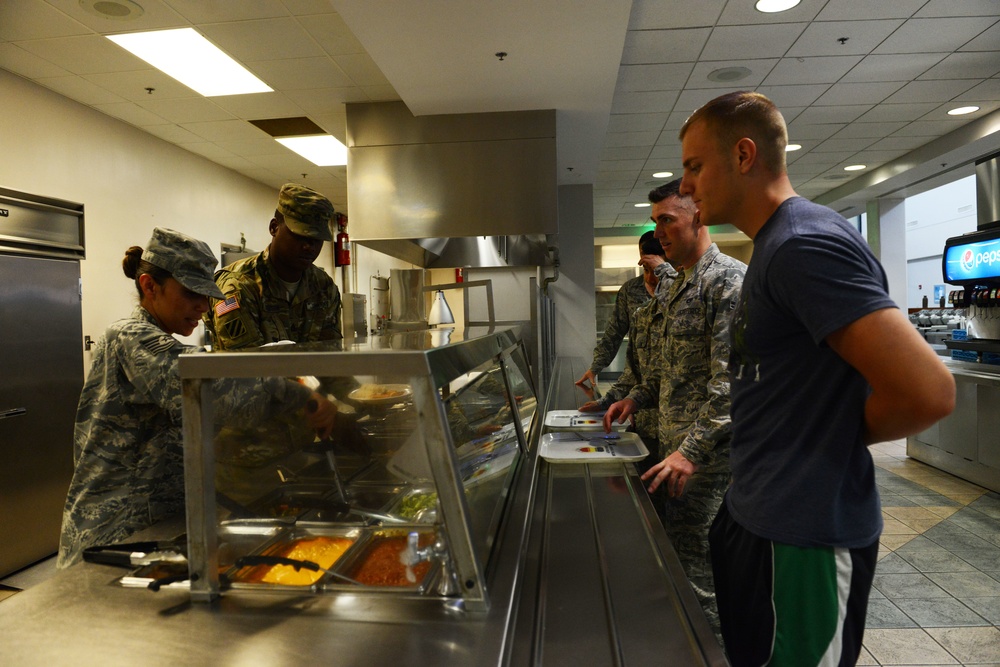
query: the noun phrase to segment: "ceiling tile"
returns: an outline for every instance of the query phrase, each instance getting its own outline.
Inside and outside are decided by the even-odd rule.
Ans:
[[[715,60],[780,58],[786,54],[806,27],[807,23],[782,23],[769,25],[749,25],[719,26],[714,28],[700,57],[703,60]]]
[[[988,78],[1000,73],[1000,53],[994,52],[967,52],[948,55],[941,62],[918,77],[922,80],[935,79],[973,79]]]
[[[646,163],[644,160],[604,160],[599,163],[598,171],[607,173],[624,172],[634,172],[642,170]]]
[[[838,83],[830,87],[828,91],[815,101],[816,106],[824,106],[840,104],[876,104],[884,100],[904,86],[905,82],[874,82],[870,83]]]
[[[902,24],[902,20],[882,20],[818,22],[810,24],[788,51],[786,55],[794,57],[853,55],[866,55],[877,46]],[[847,41],[841,43],[841,38]]]
[[[959,51],[1000,51],[1000,20],[975,38],[959,48]]]
[[[332,57],[334,61],[350,78],[357,86],[380,86],[391,85],[374,61],[366,54],[345,54]]]
[[[370,101],[368,95],[358,87],[350,87],[346,88],[333,88],[310,90],[293,90],[285,92],[285,96],[300,107],[309,115],[322,112],[327,112],[334,108],[342,107],[346,103]]]
[[[631,160],[638,159],[645,160],[649,155],[650,151],[650,147],[605,147],[601,152],[600,156],[601,160]]]
[[[757,87],[772,70],[777,63],[778,59],[758,59],[754,60],[739,60],[699,62],[694,65],[687,83],[687,88],[703,89],[732,90],[736,87],[751,89]],[[750,70],[750,74],[743,78],[736,81],[717,82],[710,79],[709,75],[718,70],[735,67],[742,67]]]
[[[755,3],[742,0],[730,0],[727,4],[719,21],[720,24],[734,26],[759,24],[763,23],[775,24],[812,21],[815,17],[822,3],[812,2],[804,2],[786,11],[775,13],[767,13],[756,10],[754,6]]]
[[[831,87],[826,84],[810,84],[806,85],[758,86],[755,90],[765,95],[773,101],[781,110],[786,119],[786,123],[790,121],[790,117],[787,112],[790,107],[807,107],[813,103]]]
[[[165,123],[164,119],[132,102],[119,102],[121,103],[103,104],[94,104],[95,108],[107,114],[118,118],[138,127],[157,125]]]
[[[642,113],[640,114],[612,114],[609,120],[607,131],[610,133],[621,132],[654,131],[658,132],[662,130],[668,118],[668,113]]]
[[[691,29],[659,30],[631,30],[627,33],[621,64],[641,64],[696,61],[701,53],[712,30],[708,28],[693,28]]]
[[[672,64],[633,65],[625,65],[620,68],[616,92],[680,90],[687,80],[693,68],[694,63],[674,63]]]
[[[284,91],[300,89],[351,87],[355,83],[327,56],[320,57],[273,60],[249,63],[252,70],[273,88]]]
[[[628,146],[643,146],[647,147],[655,142],[659,134],[659,130],[651,132],[630,132],[608,133],[605,138],[605,147],[610,148],[614,148]]]
[[[0,67],[30,79],[48,78],[71,75],[66,70],[53,64],[48,61],[13,44],[7,43],[0,43]]]
[[[914,16],[919,17],[987,16],[996,16],[998,10],[996,0],[929,0]]]
[[[265,21],[258,20],[211,24],[203,26],[204,35],[234,58],[244,63],[283,59],[312,57],[326,55],[313,38],[305,31],[296,19],[289,17]]]
[[[861,56],[828,56],[808,58],[782,58],[765,80],[766,85],[782,85],[828,83],[836,82],[861,60]]]
[[[101,35],[85,35],[79,36],[18,42],[18,46],[74,74],[86,74],[127,71],[143,69],[149,67],[146,63]]]
[[[972,80],[953,80],[913,81],[906,85],[884,101],[889,104],[906,103],[941,102],[946,102],[963,93],[976,85],[976,81]]]
[[[811,124],[799,121],[797,121],[788,125],[789,140],[793,143],[802,143],[807,142],[812,145],[814,145],[836,134],[840,131],[849,126],[841,123],[830,123],[826,124],[820,123]]]
[[[1000,79],[993,78],[982,82],[956,97],[954,101],[996,101],[1000,100]]]
[[[197,143],[183,144],[180,146],[189,151],[203,156],[211,160],[234,157],[232,154],[211,142],[195,142]]]
[[[857,121],[864,122],[877,122],[914,121],[937,107],[937,103],[927,102],[904,104],[893,104],[881,103],[860,117]]]
[[[704,0],[694,3],[684,0],[633,0],[628,29],[659,29],[709,26],[714,25],[720,16],[727,0]]]
[[[174,99],[199,98],[199,94],[178,81],[158,70],[151,68],[122,72],[99,73],[83,75],[85,79],[110,91],[123,98],[136,102],[145,102],[151,99]],[[153,88],[152,94],[145,89]]]
[[[287,149],[273,138],[265,135],[263,132],[258,132],[259,137],[251,138],[244,138],[237,140],[219,140],[214,142],[234,154],[245,157],[274,155],[283,153]]]
[[[856,120],[867,111],[871,109],[873,105],[838,105],[840,106],[809,107],[798,116],[797,121],[808,124],[849,123]]]
[[[133,32],[190,26],[187,21],[160,0],[141,0],[138,4],[142,5],[143,11],[140,15],[123,19],[108,17],[91,13],[82,7],[80,0],[44,0],[65,14],[86,27],[101,34],[109,34],[123,32]]]
[[[282,118],[302,115],[302,109],[285,95],[277,92],[213,97],[212,101],[217,105],[240,119]]]
[[[302,24],[305,29],[317,42],[324,51],[329,55],[365,54],[363,46],[350,31],[338,13],[327,13],[316,16],[311,16]]]
[[[201,140],[201,138],[176,124],[163,124],[161,125],[155,125],[143,126],[144,131],[174,144],[194,143]]]
[[[48,4],[37,0],[3,0],[0,4],[0,42],[39,39],[89,34],[90,30],[85,26],[67,16],[62,12]]]
[[[240,0],[236,2],[225,2],[198,0],[161,0],[192,23],[211,23],[241,21],[288,16],[288,12],[280,0]]]
[[[872,52],[877,54],[900,53],[948,53],[957,49],[981,33],[985,27],[981,18],[959,18],[919,19],[909,19],[887,39]]]
[[[180,124],[231,119],[232,115],[206,98],[200,97],[191,99],[167,100],[159,100],[155,99],[144,102],[142,106],[171,122]]]
[[[869,55],[848,72],[840,81],[844,83],[883,81],[908,81],[914,79],[931,68],[942,60],[945,56],[941,54],[919,54],[910,54]]]
[[[899,121],[895,122],[855,122],[845,127],[834,135],[835,138],[880,138],[885,137],[902,128],[906,123],[906,121]]]
[[[254,126],[242,120],[225,120],[198,122],[185,122],[181,126],[196,135],[212,142],[237,141],[250,141],[261,138],[261,131]]]
[[[35,80],[40,84],[70,98],[88,105],[118,103],[125,101],[120,97],[80,77],[72,76],[39,79]]]
[[[894,137],[921,137],[936,138],[955,130],[965,122],[961,120],[942,120],[919,120],[908,124],[892,135]]]
[[[625,91],[616,91],[611,110],[613,114],[621,114],[655,112],[672,109],[678,97],[678,91],[639,91],[635,92]]]
[[[818,153],[838,153],[857,152],[866,148],[875,142],[877,138],[831,138],[820,143],[811,149]]]
[[[923,6],[927,0],[893,0],[889,2],[873,2],[869,0],[828,0],[816,17],[818,21],[849,21],[900,18],[909,18]]]

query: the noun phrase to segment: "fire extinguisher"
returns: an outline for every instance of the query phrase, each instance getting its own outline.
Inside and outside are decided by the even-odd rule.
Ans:
[[[338,233],[335,239],[335,247],[334,258],[336,267],[350,265],[351,261],[350,256],[350,242],[347,227],[348,219],[346,215],[336,212],[335,217],[338,228]]]

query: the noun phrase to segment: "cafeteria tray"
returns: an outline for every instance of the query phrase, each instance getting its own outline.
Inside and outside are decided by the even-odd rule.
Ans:
[[[562,431],[543,434],[540,441],[540,456],[551,463],[631,462],[638,461],[648,456],[649,452],[639,436],[630,432],[597,433],[593,432]]]
[[[590,430],[603,430],[603,418],[606,411],[596,411],[582,412],[578,410],[553,410],[546,413],[544,425],[551,429]],[[627,428],[627,424],[620,424],[616,422],[612,423],[613,430],[623,431]]]

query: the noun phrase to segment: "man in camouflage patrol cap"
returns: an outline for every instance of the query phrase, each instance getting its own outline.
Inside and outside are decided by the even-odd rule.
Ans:
[[[313,265],[325,241],[332,241],[330,222],[335,210],[326,196],[302,185],[290,183],[280,189],[276,211],[268,226],[272,239],[268,247],[256,256],[240,260],[216,272],[215,281],[223,293],[223,298],[214,301],[204,319],[215,349],[235,349],[258,346],[283,340],[290,340],[298,343],[341,339],[340,320],[341,295],[332,277]]]
[[[659,406],[660,455],[663,460],[644,474],[652,494],[661,484],[666,486],[664,526],[716,636],[721,637],[708,549],[708,531],[729,483],[730,408],[728,367],[731,318],[739,295],[747,265],[721,253],[698,218],[694,202],[679,193],[680,178],[649,192],[656,237],[663,246],[667,260],[677,268],[679,274],[667,291],[656,294],[663,312],[662,352],[642,379],[623,400],[610,406],[604,418],[608,431],[614,418],[622,421],[638,409]]]

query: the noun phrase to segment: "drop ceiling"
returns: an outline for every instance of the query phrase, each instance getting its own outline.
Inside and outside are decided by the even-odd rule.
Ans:
[[[788,155],[790,177],[799,194],[849,210],[873,195],[910,190],[984,154],[1000,150],[1000,3],[996,0],[808,0],[782,14],[759,14],[750,0],[506,0],[229,0],[3,0],[0,4],[0,67],[272,187],[300,179],[327,194],[339,210],[349,210],[346,167],[317,167],[283,147],[249,121],[304,116],[343,141],[346,103],[401,99],[415,115],[556,109],[559,184],[593,184],[597,234],[612,235],[644,222],[648,210],[634,207],[656,183],[653,172],[681,172],[677,131],[691,110],[727,90],[755,89],[775,99],[787,119],[791,140],[804,148]],[[204,98],[111,43],[104,34],[192,26],[274,88],[272,93]],[[978,105],[981,110],[969,116],[949,116],[946,111],[958,105]],[[744,79],[728,80],[730,68],[744,68]],[[139,5],[135,18],[113,16]],[[843,166],[865,164],[861,172],[844,172]]]

